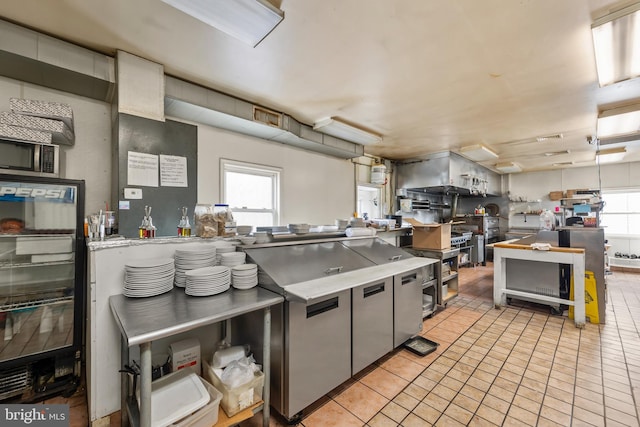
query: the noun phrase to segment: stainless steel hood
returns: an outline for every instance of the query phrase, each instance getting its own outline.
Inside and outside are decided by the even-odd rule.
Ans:
[[[198,86],[172,77],[167,76],[165,80],[165,115],[192,121],[261,138],[270,141],[289,145],[336,157],[347,159],[358,157],[364,155],[364,146],[314,131],[312,127],[299,122],[290,116],[261,107],[248,102],[216,91]]]
[[[396,163],[395,169],[397,173],[396,181],[399,192],[406,191],[422,192],[436,194],[456,193],[462,196],[501,196],[501,176],[497,173],[463,157],[455,153],[447,151],[433,154],[424,158]]]

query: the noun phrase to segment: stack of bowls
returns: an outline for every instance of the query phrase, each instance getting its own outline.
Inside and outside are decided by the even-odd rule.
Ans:
[[[308,224],[289,224],[288,228],[291,233],[298,234],[306,234],[308,233],[310,229],[310,225]]]
[[[349,220],[345,219],[336,219],[335,222],[335,224],[338,228],[338,230],[345,230],[348,224],[349,224]]]
[[[268,233],[265,231],[261,231],[259,232],[257,231],[252,234],[256,238],[255,243],[259,244],[264,243],[268,243],[270,239]]]
[[[257,238],[256,237],[248,236],[243,236],[241,237],[240,238],[240,242],[244,245],[250,245],[256,243]]]
[[[236,228],[237,234],[241,236],[245,236],[250,234],[252,232],[253,228],[253,226],[249,225],[238,225]]]

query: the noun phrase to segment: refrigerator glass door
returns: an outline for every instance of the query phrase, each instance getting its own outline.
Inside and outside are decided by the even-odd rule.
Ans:
[[[0,363],[31,356],[74,345],[74,311],[76,288],[76,236],[78,217],[78,195],[81,190],[78,186],[44,181],[0,180]]]

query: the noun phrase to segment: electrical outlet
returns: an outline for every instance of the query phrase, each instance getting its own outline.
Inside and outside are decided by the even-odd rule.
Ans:
[[[127,199],[142,199],[142,189],[136,188],[125,188],[124,191],[124,198]]]

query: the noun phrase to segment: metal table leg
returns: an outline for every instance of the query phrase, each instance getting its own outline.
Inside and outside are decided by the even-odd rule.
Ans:
[[[129,397],[129,374],[122,371],[121,376],[121,427],[129,427],[129,419],[127,407],[127,401]],[[124,368],[124,366],[129,364],[129,349],[123,335],[121,338],[121,367]]]
[[[271,308],[267,306],[264,310],[264,322],[263,350],[263,370],[265,382],[264,381],[263,400],[263,427],[269,427],[270,411],[270,346],[271,324]]]
[[[151,399],[152,365],[151,342],[140,344],[141,371],[140,390],[140,427],[151,427]]]

